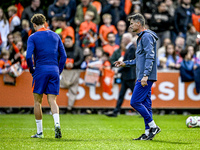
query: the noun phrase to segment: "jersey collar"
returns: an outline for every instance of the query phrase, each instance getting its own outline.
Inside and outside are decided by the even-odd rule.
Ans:
[[[36,31],[46,31],[50,29],[47,29],[44,27],[41,28]]]

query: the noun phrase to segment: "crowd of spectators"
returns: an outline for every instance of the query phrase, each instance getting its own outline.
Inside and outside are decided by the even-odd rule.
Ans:
[[[0,74],[4,74],[9,72],[9,67],[13,64],[17,62],[23,63],[22,68],[27,70],[27,66],[25,61],[27,42],[29,36],[35,32],[34,28],[30,21],[32,16],[37,13],[46,14],[47,22],[45,23],[45,27],[59,34],[65,47],[66,52],[69,58],[66,62],[65,70],[82,69],[86,69],[89,62],[96,60],[104,61],[107,60],[112,62],[113,55],[117,54],[114,52],[119,52],[122,60],[125,52],[124,44],[121,40],[123,34],[129,31],[129,27],[128,16],[137,13],[142,13],[146,20],[146,28],[156,32],[159,38],[157,44],[157,50],[158,68],[166,70],[177,69],[181,67],[182,61],[186,58],[182,58],[181,52],[193,48],[192,61],[194,62],[194,66],[199,66],[200,52],[199,46],[200,44],[200,1],[193,5],[191,4],[191,0],[179,0],[175,1],[169,0],[150,0],[144,3],[140,0],[80,0],[80,4],[77,0],[55,0],[54,3],[48,6],[48,12],[44,12],[41,6],[40,0],[31,0],[30,6],[24,8],[21,14],[19,12],[19,8],[14,5],[9,6],[5,12],[5,8],[0,8],[0,63]],[[132,39],[138,38],[133,32]],[[112,67],[112,63],[110,63],[110,67]]]
[[[82,63],[75,68],[83,69],[87,68],[87,62],[98,59],[102,59],[95,53],[100,49],[104,52],[108,53],[110,58],[111,58],[114,52],[121,48],[122,43],[121,39],[123,34],[127,32],[129,23],[127,20],[128,16],[137,13],[141,13],[145,16],[146,22],[146,28],[155,31],[159,38],[157,43],[158,57],[157,55],[159,69],[179,69],[182,60],[183,60],[180,54],[182,50],[185,50],[186,46],[192,46],[194,49],[194,56],[199,60],[200,28],[200,2],[192,5],[190,0],[173,1],[171,0],[153,0],[143,3],[139,0],[81,0],[79,5],[76,0],[55,0],[54,3],[48,6],[47,19],[45,26],[60,35],[60,36],[64,44],[66,40],[72,39],[73,47],[78,47],[82,50],[81,57]],[[1,60],[6,64],[7,60],[4,60],[5,54],[9,56],[9,61],[13,64],[17,62],[24,63],[24,57],[26,54],[27,40],[29,36],[35,32],[33,26],[30,21],[32,16],[37,13],[45,14],[40,4],[40,0],[32,0],[30,6],[26,7],[20,15],[18,8],[14,5],[9,6],[6,14],[2,7],[0,10],[0,46]],[[6,73],[9,69],[8,65],[4,66],[0,65],[0,73]],[[23,69],[27,69],[27,65],[23,65]],[[69,48],[65,46],[67,53]],[[133,37],[138,36],[134,34]],[[200,61],[196,61],[197,64]]]
[[[10,65],[20,62],[23,69],[28,69],[25,59],[28,37],[35,32],[34,28],[30,21],[32,16],[37,13],[46,14],[47,21],[44,26],[60,35],[68,57],[61,77],[60,88],[68,88],[68,110],[72,109],[75,102],[80,73],[80,69],[84,70],[88,67],[90,62],[95,61],[101,61],[103,69],[109,69],[113,68],[113,62],[117,60],[125,60],[134,55],[125,55],[129,46],[130,38],[136,49],[136,43],[137,35],[133,33],[132,35],[128,34],[129,28],[128,16],[137,13],[143,14],[146,20],[146,28],[156,32],[159,38],[157,44],[157,55],[158,69],[163,70],[180,70],[181,77],[183,82],[191,81],[195,80],[197,93],[200,93],[200,78],[199,80],[200,67],[200,2],[196,2],[193,6],[190,0],[148,0],[146,3],[141,0],[60,0],[54,0],[54,3],[48,6],[48,11],[44,12],[41,5],[41,0],[30,0],[30,6],[24,8],[23,10],[15,5],[12,5],[7,8],[0,8],[0,74],[7,74],[10,70]],[[121,77],[125,80],[136,79],[124,70]],[[122,40],[123,34],[125,40]],[[116,108],[116,112],[120,111]]]

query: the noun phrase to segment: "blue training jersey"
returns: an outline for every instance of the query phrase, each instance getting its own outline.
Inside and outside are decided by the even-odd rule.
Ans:
[[[48,71],[49,69],[53,71],[54,68],[54,70],[56,69],[61,73],[64,67],[67,56],[62,42],[58,34],[57,34],[50,30],[44,29],[46,28],[42,28],[40,29],[29,37],[28,39],[27,48],[27,53],[26,58],[28,67],[30,68],[30,72],[33,73],[37,70]],[[35,70],[33,67],[32,54],[34,57],[34,62]]]

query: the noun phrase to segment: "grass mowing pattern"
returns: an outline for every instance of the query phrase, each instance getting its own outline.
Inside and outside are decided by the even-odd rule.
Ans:
[[[173,149],[177,150],[200,149],[200,128],[186,128],[185,121],[188,116],[176,115],[166,115],[164,116],[154,115],[154,120],[160,127],[162,131],[157,135],[155,137],[153,141],[132,141],[132,139],[140,136],[144,131],[144,126],[143,119],[139,116],[129,116],[121,115],[116,118],[109,118],[103,115],[60,115],[61,119],[61,123],[62,139],[54,139],[54,128],[53,117],[50,115],[43,115],[43,127],[44,139],[33,139],[29,137],[36,133],[36,126],[35,122],[34,115],[0,115],[0,149],[12,150],[24,149],[22,150],[40,149],[51,150],[49,149],[84,150],[112,150],[145,149]]]

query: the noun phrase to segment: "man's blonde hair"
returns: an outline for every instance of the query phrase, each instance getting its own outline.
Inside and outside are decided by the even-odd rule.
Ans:
[[[31,19],[31,23],[35,23],[37,25],[43,25],[46,21],[46,19],[44,15],[42,14],[35,14]]]
[[[85,16],[86,14],[92,17],[94,17],[94,15],[95,15],[93,11],[86,11],[86,12]]]
[[[22,27],[29,27],[29,21],[25,19],[23,19],[22,22]]]
[[[17,13],[17,7],[14,6],[14,5],[10,5],[12,6],[9,6],[7,10],[8,12],[11,11],[15,13]]]
[[[3,50],[1,52],[1,57],[5,55],[10,55],[10,52],[7,50],[3,48]]]
[[[112,19],[112,16],[109,14],[105,14],[101,17],[104,19],[107,18]]]

